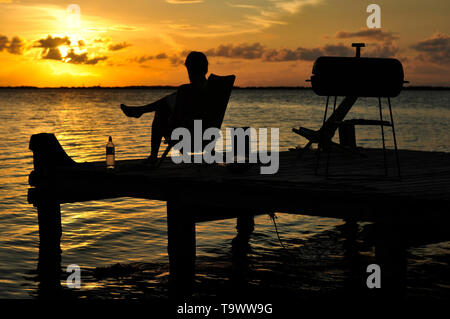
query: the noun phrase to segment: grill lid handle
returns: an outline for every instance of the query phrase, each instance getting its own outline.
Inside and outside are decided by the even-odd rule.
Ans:
[[[355,47],[356,49],[356,57],[359,58],[360,56],[361,51],[361,47],[365,47],[365,43],[352,43],[352,47]]]

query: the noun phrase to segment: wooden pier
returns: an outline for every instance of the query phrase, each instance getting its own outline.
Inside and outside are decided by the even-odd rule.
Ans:
[[[42,277],[59,271],[61,226],[60,204],[120,197],[134,197],[167,201],[168,239],[171,279],[181,289],[179,295],[190,294],[190,282],[194,276],[195,252],[195,222],[229,218],[239,218],[242,224],[252,226],[251,218],[255,215],[275,212],[338,218],[350,221],[371,221],[383,226],[383,241],[390,243],[380,246],[376,253],[402,258],[405,246],[410,239],[413,243],[420,235],[415,233],[411,235],[404,231],[402,225],[409,224],[422,225],[435,222],[446,229],[450,218],[450,153],[399,150],[402,172],[401,180],[396,176],[393,152],[388,150],[389,167],[388,176],[384,176],[383,153],[381,149],[364,149],[365,158],[358,155],[335,151],[331,158],[328,178],[322,174],[314,175],[316,160],[314,151],[306,152],[300,160],[296,152],[288,151],[279,153],[280,169],[275,175],[261,175],[258,165],[247,170],[231,169],[227,165],[174,164],[169,157],[157,170],[147,168],[141,164],[142,160],[117,161],[115,171],[107,171],[104,162],[85,163],[81,164],[73,162],[62,149],[53,134],[38,134],[31,137],[30,146],[34,156],[34,171],[30,173],[28,197],[29,202],[37,207],[40,233],[40,269]],[[394,274],[402,262],[390,268]]]

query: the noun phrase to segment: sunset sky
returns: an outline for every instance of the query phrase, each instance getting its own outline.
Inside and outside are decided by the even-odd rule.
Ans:
[[[80,0],[74,2],[81,10],[79,20],[75,13],[76,6],[67,7],[72,3],[62,1],[0,0],[0,86],[79,86],[178,85],[188,81],[183,63],[187,52],[194,50],[206,52],[210,62],[210,71],[217,74],[236,74],[238,86],[303,86],[310,75],[313,62],[319,55],[355,55],[351,42],[366,42],[367,46],[362,52],[362,56],[396,57],[403,63],[407,80],[413,85],[450,85],[450,0],[397,0],[393,1],[325,0],[161,0],[94,1]],[[367,29],[366,22],[368,15],[366,8],[371,2],[381,6],[381,29]]]

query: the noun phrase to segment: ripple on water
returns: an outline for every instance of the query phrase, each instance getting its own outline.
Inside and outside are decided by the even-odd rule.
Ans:
[[[0,289],[0,298],[25,298],[36,297],[39,291],[35,272],[38,253],[38,233],[36,210],[26,202],[27,176],[32,169],[32,156],[28,148],[29,136],[41,132],[54,132],[67,152],[78,161],[103,160],[105,144],[109,135],[113,135],[118,159],[141,158],[149,154],[150,128],[153,115],[145,115],[139,120],[125,118],[119,110],[119,103],[132,105],[145,104],[172,92],[172,90],[21,90],[0,90],[0,135],[6,137],[0,140]],[[265,215],[256,217],[255,231],[251,239],[248,258],[241,260],[232,259],[231,241],[235,234],[235,220],[229,220],[197,224],[197,297],[231,294],[283,294],[302,298],[341,291],[351,280],[339,228],[343,221],[332,219],[278,214],[277,225],[284,248],[279,243],[271,220]],[[65,279],[61,279],[65,295],[69,298],[167,298],[168,268],[165,203],[124,197],[112,200],[66,204],[62,205],[62,221],[64,232],[62,240],[62,269],[73,263],[81,265],[83,282],[82,289],[75,291],[65,288]],[[325,100],[309,91],[235,90],[224,120],[224,126],[279,127],[282,150],[305,141],[290,131],[292,127],[304,126],[316,129],[321,125]],[[449,151],[450,92],[419,92],[406,91],[392,101],[400,147],[411,149]],[[409,249],[408,272],[409,289],[411,296],[424,294],[448,299],[450,282],[447,270],[450,242]],[[379,115],[373,100],[363,99],[356,104],[350,115],[354,118],[375,118]],[[357,130],[360,145],[371,147],[379,145],[379,130]],[[373,251],[361,246],[361,263],[373,262]],[[387,142],[391,143],[388,131]]]

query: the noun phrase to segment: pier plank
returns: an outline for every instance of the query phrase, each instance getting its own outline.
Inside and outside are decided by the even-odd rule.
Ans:
[[[30,203],[37,197],[37,192],[51,188],[60,203],[93,200],[128,196],[162,200],[166,200],[175,193],[179,193],[184,201],[206,207],[214,207],[225,212],[217,216],[236,215],[225,210],[248,209],[248,214],[255,214],[272,211],[340,218],[345,218],[350,215],[361,220],[377,220],[395,214],[448,219],[450,208],[450,154],[438,152],[428,152],[401,150],[400,157],[402,164],[402,180],[396,179],[394,164],[389,169],[390,176],[383,176],[383,151],[379,149],[364,149],[367,158],[335,151],[331,157],[329,178],[314,174],[315,155],[313,151],[307,152],[300,160],[295,152],[280,152],[280,169],[275,175],[261,175],[257,166],[239,174],[223,164],[174,164],[168,157],[158,170],[150,169],[140,164],[141,160],[130,160],[118,161],[116,169],[112,172],[107,172],[103,161],[69,166],[55,167],[50,175],[45,178],[39,178],[35,173],[32,179],[35,188],[30,190]],[[393,159],[393,152],[388,150],[387,157]],[[206,211],[202,217],[208,217]]]

